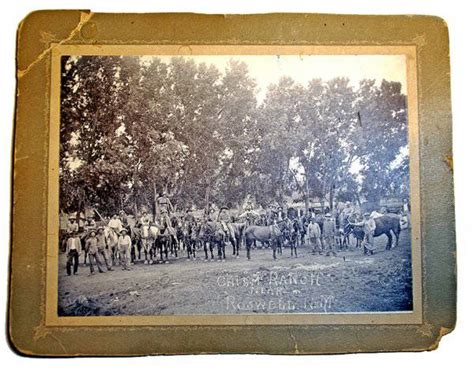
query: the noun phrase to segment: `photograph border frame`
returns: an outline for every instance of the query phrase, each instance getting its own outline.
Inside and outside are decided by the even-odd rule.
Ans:
[[[114,325],[143,326],[162,325],[166,326],[181,325],[261,325],[352,324],[420,324],[422,320],[421,253],[420,224],[420,195],[419,180],[418,119],[416,65],[416,48],[412,46],[315,46],[265,45],[259,46],[237,45],[193,45],[193,47],[178,45],[54,45],[51,57],[51,102],[49,156],[48,227],[46,314],[45,326],[103,326]],[[410,172],[411,237],[412,259],[412,285],[413,311],[406,312],[306,313],[215,314],[140,316],[131,315],[74,317],[58,316],[58,254],[57,247],[59,236],[59,154],[61,60],[62,56],[151,56],[236,55],[299,55],[303,56],[332,55],[405,55],[406,71],[408,132]]]

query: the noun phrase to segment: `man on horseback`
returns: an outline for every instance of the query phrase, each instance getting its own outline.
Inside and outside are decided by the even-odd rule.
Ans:
[[[117,235],[119,235],[121,230],[122,230],[122,223],[117,214],[114,214],[112,218],[109,222],[108,225],[109,228],[116,232]]]
[[[66,228],[66,232],[68,236],[69,236],[76,232],[76,234],[79,230],[79,227],[77,222],[76,221],[76,217],[74,216],[70,216],[69,219],[69,221]]]
[[[235,235],[233,229],[230,225],[231,220],[228,211],[228,207],[224,206],[222,207],[221,207],[220,211],[217,217],[217,222],[219,222],[225,235],[225,239],[229,240],[227,241],[235,242]]]
[[[85,223],[84,224],[84,230],[86,233],[90,233],[91,231],[96,229],[96,225],[95,221],[92,216],[88,216]]]
[[[150,226],[151,222],[151,220],[149,216],[147,211],[145,209],[142,213],[142,215],[139,220],[140,226]]]
[[[163,195],[158,196],[157,200],[157,204],[159,212],[169,214],[173,212],[173,207],[170,200],[167,196],[166,193],[161,194]]]
[[[195,218],[193,214],[192,213],[191,208],[188,208],[184,217],[183,220],[186,223],[193,223],[195,222]]]
[[[130,228],[130,226],[128,216],[124,210],[120,210],[119,213],[119,218],[121,222],[123,227],[128,228],[126,229]]]

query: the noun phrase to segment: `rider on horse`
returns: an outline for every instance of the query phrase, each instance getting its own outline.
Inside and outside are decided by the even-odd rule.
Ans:
[[[157,201],[158,211],[159,209],[160,214],[165,213],[169,215],[169,214],[173,212],[173,207],[170,200],[167,196],[166,193],[164,193],[160,196],[158,196]]]
[[[219,222],[220,223],[226,239],[233,242],[235,241],[235,235],[233,229],[230,225],[231,220],[230,215],[228,211],[228,207],[224,206],[222,207],[221,207],[220,211],[217,217],[217,222]]]
[[[121,230],[122,230],[122,223],[117,214],[114,214],[112,218],[109,222],[108,225],[109,228],[115,231],[117,235],[119,235]]]

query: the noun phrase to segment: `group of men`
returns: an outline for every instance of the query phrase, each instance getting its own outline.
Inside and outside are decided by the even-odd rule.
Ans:
[[[130,234],[132,230],[131,217],[126,214],[124,210],[120,210],[118,213],[113,215],[108,221],[104,220],[107,224],[107,228],[111,232],[112,236],[107,236],[103,226],[97,226],[93,216],[88,215],[84,222],[80,217],[78,222],[76,216],[70,216],[66,228],[65,249],[67,257],[66,266],[67,275],[76,275],[78,271],[80,255],[84,253],[84,265],[89,259],[90,275],[95,273],[94,263],[100,273],[113,270],[112,266],[115,260],[110,258],[116,257],[109,249],[112,242],[117,248],[120,261],[123,270],[130,270],[131,258],[132,242]],[[161,220],[165,222],[167,226],[171,227],[170,219],[168,215],[173,209],[170,201],[165,194],[157,197],[158,210],[161,215]],[[146,210],[142,212],[141,217],[135,221],[135,226],[150,226],[153,220]]]
[[[67,255],[66,269],[68,275],[77,275],[80,255],[84,253],[84,264],[86,264],[88,257],[91,276],[95,273],[94,262],[100,274],[106,271],[113,271],[112,266],[113,262],[109,248],[110,241],[103,226],[96,227],[95,221],[91,218],[87,218],[80,233],[79,226],[75,217],[70,217],[67,227],[66,255]],[[130,252],[132,244],[131,239],[126,228],[122,226],[121,221],[116,214],[109,222],[109,230],[116,232],[116,244],[119,254],[123,270],[130,270]]]
[[[229,223],[245,221],[248,226],[252,225],[269,226],[283,221],[287,223],[290,234],[289,240],[295,242],[295,246],[302,243],[308,244],[314,253],[330,255],[335,255],[338,244],[342,246],[340,237],[346,224],[362,227],[365,235],[363,243],[364,254],[373,254],[375,249],[374,240],[374,233],[376,228],[375,215],[365,213],[361,219],[360,211],[347,201],[343,206],[331,211],[327,208],[322,211],[311,210],[306,213],[300,210],[291,209],[284,211],[282,207],[277,205],[270,206],[266,213],[260,214],[249,205],[244,208],[244,212],[239,216],[231,215],[228,207],[224,206],[217,211],[212,207],[204,214],[202,219],[196,218],[190,208],[186,212],[179,222],[197,224],[208,221],[217,222],[221,227],[229,241],[235,240],[235,235]],[[94,263],[100,273],[113,270],[109,247],[110,240],[102,226],[97,227],[92,216],[88,216],[80,227],[75,216],[71,216],[67,225],[66,249],[67,259],[66,267],[68,275],[77,274],[80,254],[84,254],[84,264],[89,260],[91,275],[95,272]],[[132,248],[131,232],[135,229],[144,226],[149,226],[155,222],[160,222],[170,229],[174,229],[176,225],[170,218],[173,208],[170,201],[165,195],[157,197],[158,215],[154,220],[147,211],[143,211],[140,218],[136,219],[128,215],[122,210],[112,216],[107,223],[108,230],[116,234],[116,242],[123,270],[130,270],[130,255]],[[351,218],[357,221],[351,222]]]

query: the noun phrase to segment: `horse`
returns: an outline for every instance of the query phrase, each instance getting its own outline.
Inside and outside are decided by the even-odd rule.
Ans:
[[[176,235],[170,223],[165,216],[162,216],[157,224],[157,236],[155,242],[156,247],[160,250],[160,262],[168,263],[168,257],[169,253],[174,254],[177,258],[177,246]],[[163,254],[165,255],[165,259],[163,258]]]
[[[187,257],[189,261],[192,254],[193,260],[196,258],[196,246],[198,235],[199,229],[196,223],[190,222],[185,222],[182,230],[183,234],[183,243],[187,252]]]
[[[110,257],[114,266],[119,263],[119,256],[118,243],[119,237],[116,231],[113,229],[105,225],[104,230],[104,234],[106,238],[108,248]]]
[[[140,227],[140,241],[143,248],[145,257],[144,264],[153,264],[153,258],[155,254],[155,242],[157,238],[158,234],[158,229],[155,225],[147,224],[142,224]]]
[[[298,257],[297,252],[297,248],[301,246],[302,241],[301,240],[301,235],[304,234],[303,229],[303,227],[301,223],[298,219],[295,219],[292,223],[290,229],[290,241],[291,257],[293,257],[293,254],[296,258]]]
[[[131,258],[131,262],[133,263],[141,259],[141,252],[142,246],[141,239],[140,230],[138,227],[132,226],[130,228],[130,236],[132,241]]]
[[[201,226],[200,233],[200,239],[202,239],[204,243],[204,248],[206,256],[206,259],[208,259],[207,248],[207,244],[209,244],[212,259],[214,258],[213,253],[213,245],[217,246],[219,260],[225,260],[225,235],[220,222],[207,221]]]
[[[170,220],[171,227],[170,230],[172,230],[173,235],[171,239],[171,249],[172,253],[174,253],[176,258],[178,256],[177,251],[185,248],[184,245],[184,235],[182,222],[175,216],[173,216]],[[183,247],[180,246],[183,245]]]
[[[283,231],[287,226],[285,221],[281,221],[276,224],[274,224],[267,226],[261,226],[255,225],[246,227],[244,233],[245,243],[246,241],[247,257],[249,261],[251,258],[250,253],[251,245],[257,240],[263,243],[268,242],[271,244],[273,252],[273,259],[276,260],[276,252],[278,245],[282,240]]]
[[[233,247],[233,255],[238,259],[239,255],[240,246],[244,238],[244,230],[246,226],[246,222],[231,222],[233,223],[228,223],[228,226],[233,230],[234,236],[234,237],[230,239],[231,243]]]

